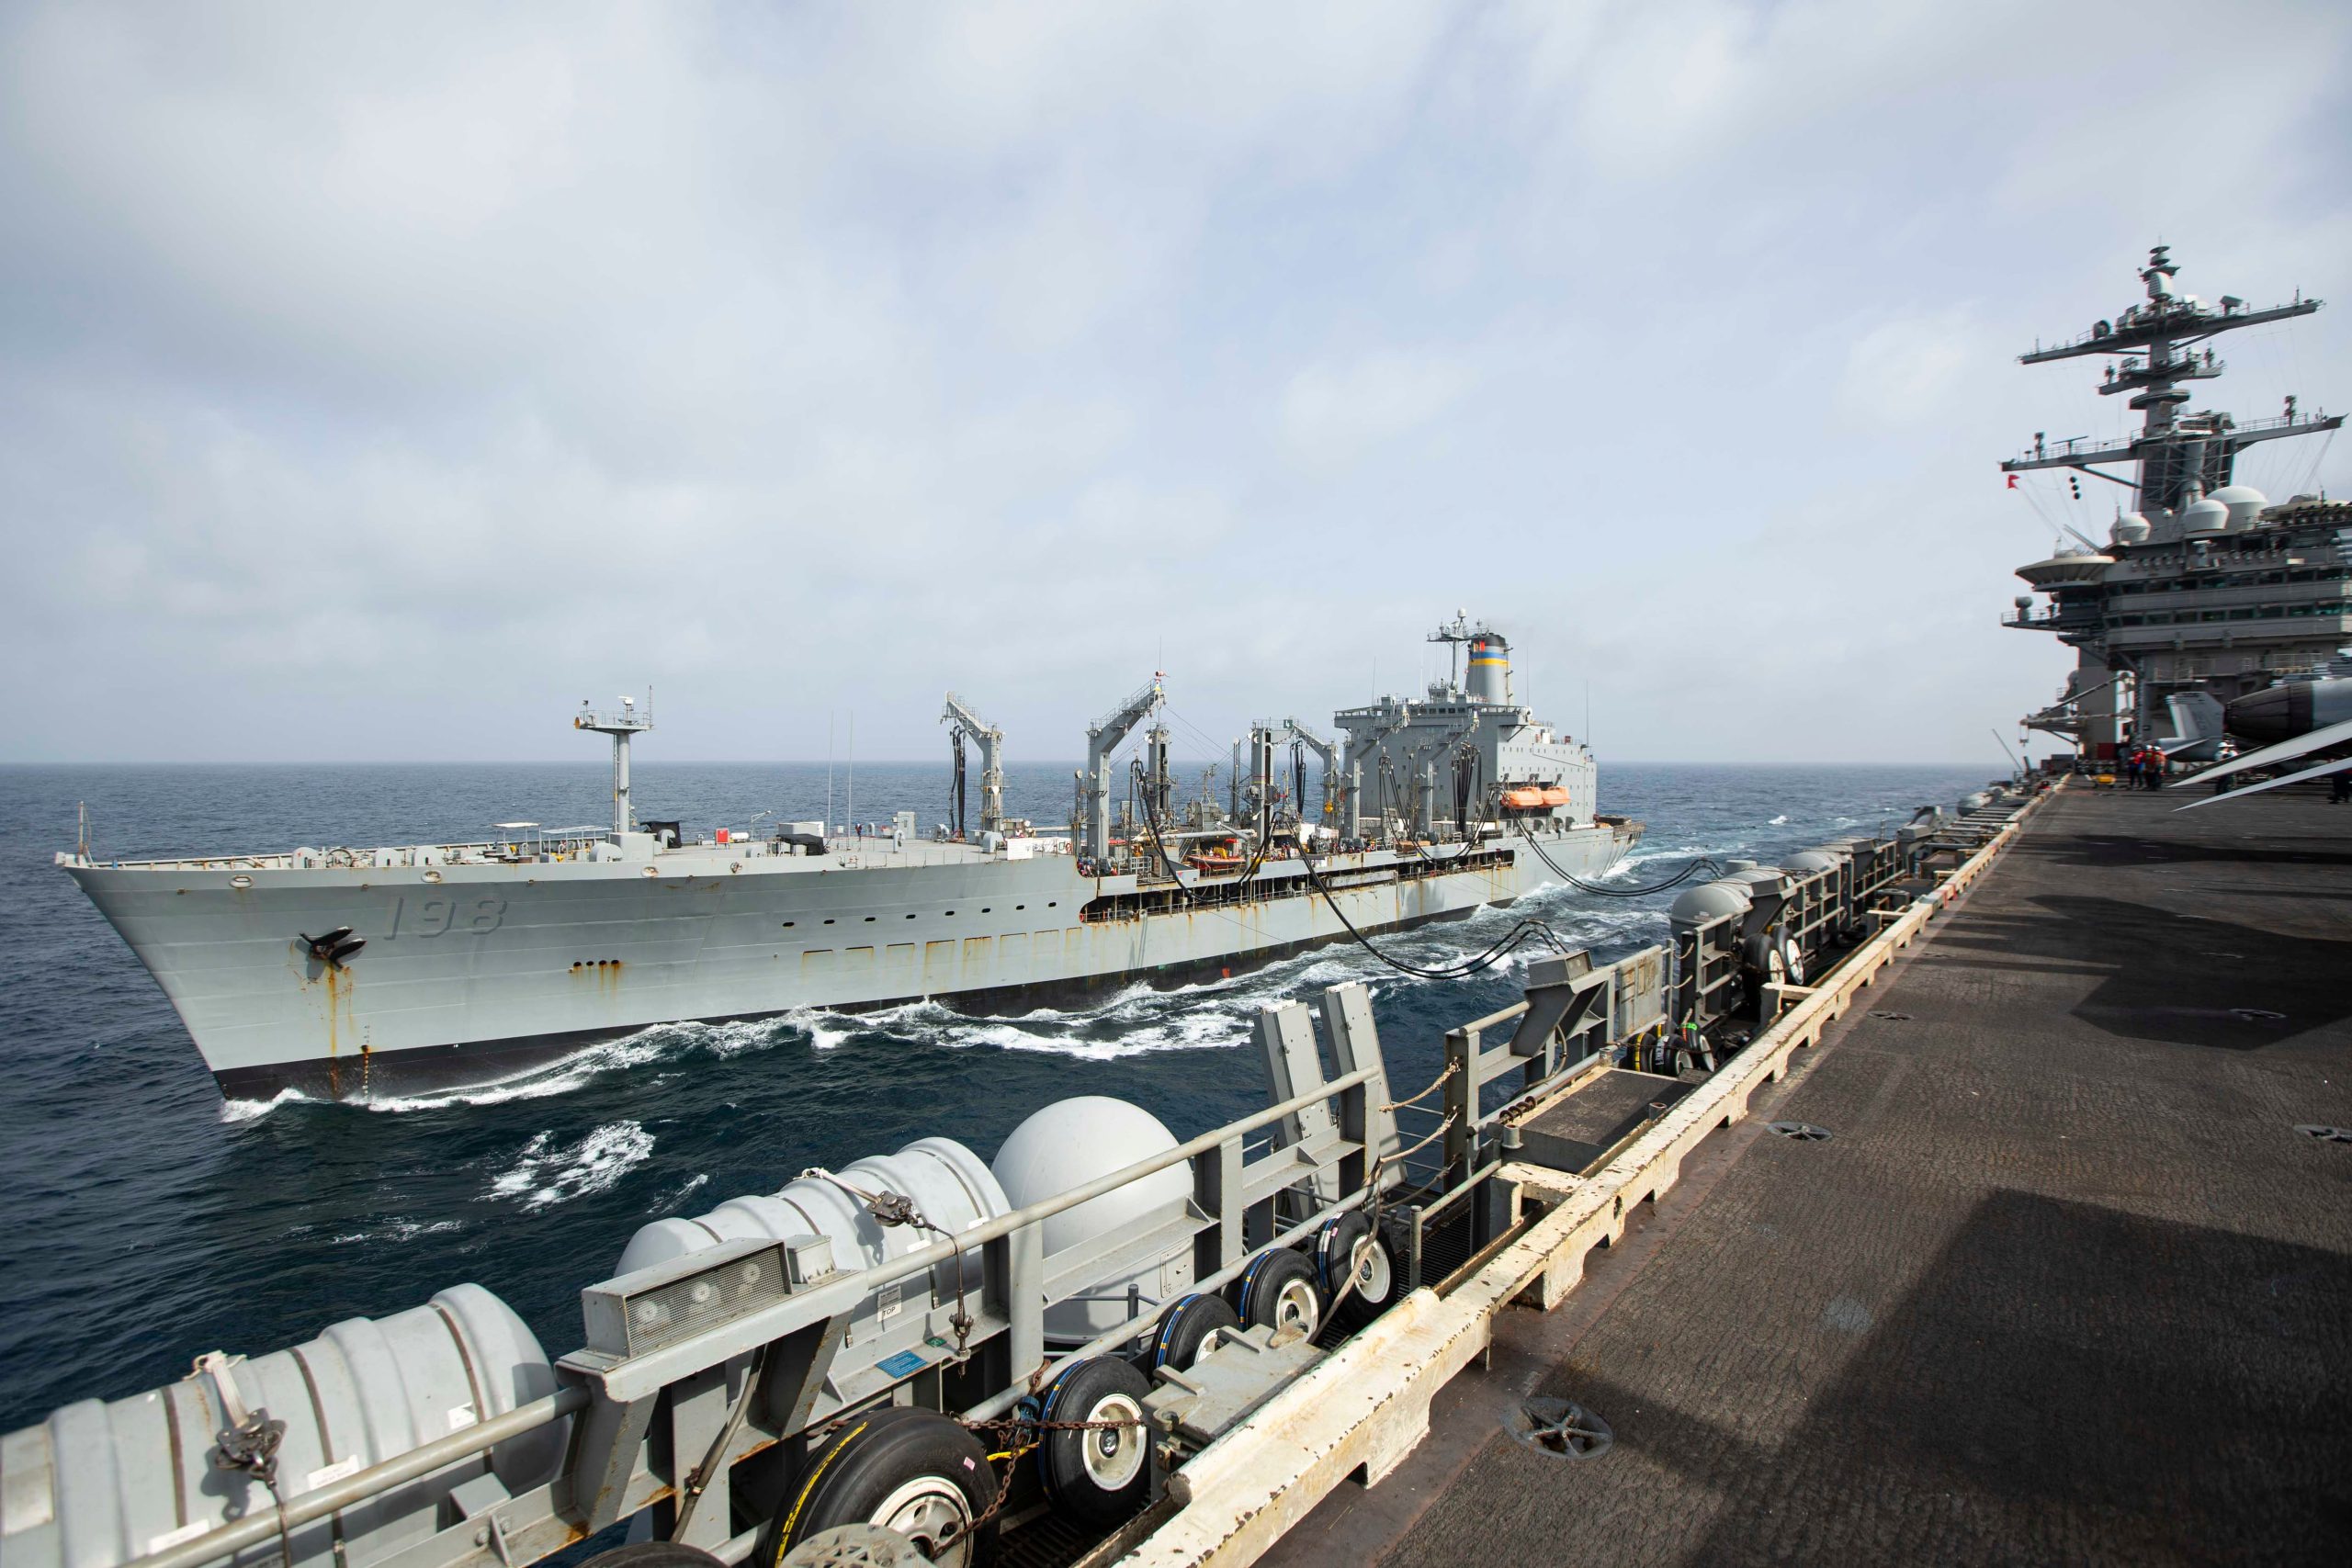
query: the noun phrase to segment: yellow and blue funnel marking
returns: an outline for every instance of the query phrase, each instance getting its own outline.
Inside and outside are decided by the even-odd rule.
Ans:
[[[1469,663],[1474,668],[1482,665],[1507,667],[1509,663],[1507,651],[1502,645],[1481,638],[1471,642]]]

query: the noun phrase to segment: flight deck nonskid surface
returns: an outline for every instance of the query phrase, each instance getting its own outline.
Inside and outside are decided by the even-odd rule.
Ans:
[[[1377,1489],[1342,1488],[1262,1561],[1272,1564],[1834,1562],[2343,1561],[2352,1538],[2352,1147],[2296,1131],[2352,1122],[2352,812],[2300,792],[2176,816],[2188,793],[2070,794],[2052,803],[1980,886],[1745,1122],[1713,1138],[1558,1310],[1502,1318],[1491,1370],[1462,1376],[1437,1401],[1430,1438]],[[1614,1426],[1615,1447],[1598,1460],[1551,1459],[1504,1438],[1502,1416],[1530,1393],[1574,1398]],[[1823,1142],[1772,1136],[1777,1120],[1827,1128]]]

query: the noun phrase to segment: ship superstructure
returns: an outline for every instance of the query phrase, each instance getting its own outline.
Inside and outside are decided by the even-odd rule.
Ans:
[[[613,739],[613,818],[610,829],[501,824],[497,837],[470,842],[126,862],[97,859],[85,845],[57,858],[159,981],[225,1092],[367,1094],[393,1082],[464,1082],[650,1025],[940,998],[983,1009],[1063,999],[1139,977],[1220,972],[1319,943],[1464,915],[1550,882],[1605,873],[1640,839],[1640,825],[1597,815],[1592,754],[1513,701],[1502,634],[1459,617],[1437,635],[1470,661],[1425,694],[1340,713],[1336,745],[1294,719],[1253,724],[1226,792],[1178,801],[1165,723],[1153,724],[1123,771],[1120,744],[1165,705],[1159,676],[1090,728],[1069,829],[1040,829],[1004,811],[1001,733],[954,694],[946,702],[960,801],[967,740],[981,749],[981,814],[968,833],[959,819],[920,835],[912,811],[871,832],[806,820],[757,835],[639,817],[630,795],[629,744],[651,727],[650,705],[581,711],[574,728]],[[1319,805],[1306,807],[1306,756],[1321,762]]]
[[[2076,743],[2086,756],[2108,757],[2127,741],[2188,740],[2198,710],[2215,715],[2233,698],[2324,665],[2352,635],[2352,504],[2309,493],[2278,504],[2233,477],[2238,455],[2256,444],[2336,431],[2343,416],[2302,412],[2290,395],[2279,416],[2241,423],[2227,412],[2188,409],[2192,384],[2220,378],[2226,367],[2207,344],[2229,333],[2310,315],[2324,302],[2301,297],[2263,309],[2227,295],[2212,305],[2178,289],[2167,246],[2155,246],[2140,274],[2146,298],[2066,343],[2021,355],[2026,365],[2094,356],[2113,358],[2098,391],[2124,398],[2144,417],[2137,434],[2110,443],[2036,435],[2030,447],[2001,466],[2010,475],[2060,468],[2128,490],[2104,546],[2084,537],[2017,572],[2044,601],[2020,594],[2004,625],[2052,633],[2077,651],[2077,664],[2057,701],[2023,722]],[[2130,464],[2129,479],[2109,469]]]

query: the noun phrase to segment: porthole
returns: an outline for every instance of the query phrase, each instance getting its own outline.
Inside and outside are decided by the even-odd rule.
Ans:
[[[822,922],[829,926],[836,923],[835,919],[829,918]]]
[[[782,922],[783,929],[790,929],[794,927],[796,922],[792,920],[786,920]]]
[[[1025,910],[1025,904],[1016,904],[1015,908],[1017,911]]]
[[[911,912],[903,917],[907,919],[911,920],[917,918],[916,914]]]
[[[877,918],[869,916],[865,918],[865,923],[874,923]]]

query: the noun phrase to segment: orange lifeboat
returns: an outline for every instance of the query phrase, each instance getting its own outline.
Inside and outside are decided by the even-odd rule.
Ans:
[[[1504,790],[1501,799],[1504,807],[1515,809],[1536,809],[1547,805],[1547,791],[1541,788],[1523,787]],[[1566,792],[1561,792],[1564,803]]]
[[[1570,801],[1569,791],[1564,786],[1547,786],[1542,793],[1544,804],[1548,807],[1563,807],[1568,805]]]
[[[1227,840],[1221,848],[1199,847],[1184,856],[1185,863],[1204,874],[1216,874],[1239,871],[1247,863],[1245,857],[1237,852],[1238,845]]]

